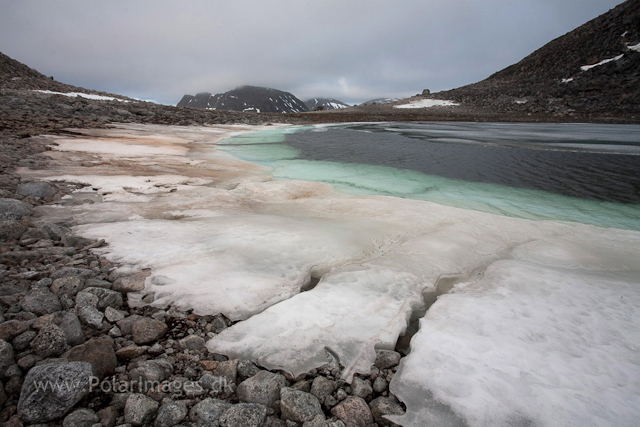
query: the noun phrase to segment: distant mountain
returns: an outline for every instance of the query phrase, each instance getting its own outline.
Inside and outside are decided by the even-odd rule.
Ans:
[[[560,116],[576,112],[583,113],[640,114],[640,0],[628,0],[601,16],[554,40],[517,63],[498,72],[483,81],[456,89],[426,96],[490,108],[495,111],[551,112]]]
[[[324,110],[329,110],[336,109],[347,108],[351,106],[341,101],[335,99],[327,98],[314,98],[304,102],[310,111],[314,111],[319,109]]]
[[[189,95],[185,95],[177,105],[178,107],[184,106],[214,110],[249,111],[261,112],[294,113],[309,111],[308,107],[300,100],[290,93],[270,88],[251,86],[243,86],[224,93],[213,95],[207,92],[199,93],[195,96]]]
[[[385,104],[395,102],[401,100],[401,98],[376,98],[378,99],[374,99],[361,103],[360,105],[362,106],[378,104]]]

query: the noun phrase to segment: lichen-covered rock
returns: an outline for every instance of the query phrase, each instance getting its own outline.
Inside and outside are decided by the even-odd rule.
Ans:
[[[67,349],[67,340],[64,331],[58,326],[54,324],[49,324],[42,328],[30,344],[31,348],[35,351],[38,356],[45,358],[61,355]]]
[[[94,411],[85,408],[81,408],[76,410],[72,412],[64,418],[62,425],[64,427],[91,427],[97,423],[99,423],[99,418]]]
[[[25,297],[22,302],[21,307],[24,311],[31,312],[39,316],[56,312],[62,309],[59,298],[48,290],[44,289],[39,289],[33,292],[32,292]]]
[[[331,410],[331,414],[345,423],[346,427],[366,427],[373,423],[373,417],[370,409],[365,400],[359,397],[349,396]]]
[[[218,399],[208,398],[191,407],[189,414],[190,420],[198,425],[208,426],[209,425],[215,425],[218,423],[221,416],[224,412],[232,406],[230,403]]]
[[[122,294],[119,292],[99,287],[87,287],[82,291],[95,295],[98,299],[97,308],[102,311],[109,307],[116,309],[122,307],[123,301]]]
[[[171,427],[177,424],[183,420],[187,416],[188,412],[187,408],[184,402],[178,401],[176,402],[172,402],[161,407],[158,412],[154,423],[154,427]]]
[[[17,409],[23,421],[29,424],[44,423],[60,418],[64,415],[80,401],[89,390],[92,373],[91,365],[83,362],[69,362],[65,363],[52,363],[34,367],[28,373],[23,384]]]
[[[335,390],[336,386],[334,382],[329,380],[321,376],[319,376],[314,379],[310,389],[310,393],[316,397],[321,403],[324,403],[326,397],[330,395]]]

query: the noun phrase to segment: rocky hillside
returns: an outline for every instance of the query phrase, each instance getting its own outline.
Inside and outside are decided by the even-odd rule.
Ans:
[[[185,95],[177,105],[180,107],[192,107],[212,110],[251,111],[256,112],[287,113],[296,113],[309,111],[309,108],[300,100],[290,93],[270,88],[251,86],[242,86],[224,93],[213,95],[207,92],[199,93],[195,96],[189,95]]]
[[[330,98],[314,98],[308,100],[304,102],[310,111],[339,109],[346,108],[350,107],[350,105],[338,100]]]
[[[478,83],[431,95],[429,97],[454,100],[465,104],[486,107],[499,112],[519,111],[532,113],[551,112],[557,115],[570,115],[574,113],[615,114],[640,114],[640,0],[628,0],[605,14],[554,40],[517,63]]]

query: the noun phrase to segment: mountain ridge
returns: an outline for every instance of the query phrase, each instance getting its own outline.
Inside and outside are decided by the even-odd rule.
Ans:
[[[185,95],[177,105],[179,107],[186,107],[201,108],[213,110],[224,110],[249,112],[296,113],[309,111],[309,108],[300,100],[291,93],[271,88],[245,85],[226,92],[213,95],[207,92],[202,92],[195,95]]]

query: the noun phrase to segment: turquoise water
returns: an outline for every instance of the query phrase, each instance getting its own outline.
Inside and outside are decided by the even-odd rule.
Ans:
[[[450,206],[527,219],[572,221],[601,226],[640,230],[640,205],[635,203],[623,203],[568,196],[554,192],[492,183],[448,178],[399,167],[350,161],[345,162],[305,159],[306,146],[303,150],[293,145],[296,138],[304,134],[312,138],[305,144],[316,144],[313,157],[321,157],[316,153],[325,149],[321,138],[327,138],[332,127],[301,127],[276,128],[265,131],[245,134],[225,140],[218,147],[236,157],[270,167],[275,180],[298,179],[329,183],[343,193],[355,195],[386,195],[428,201]],[[331,152],[322,155],[333,158],[349,151],[351,134],[342,132],[339,140],[332,139]],[[509,144],[517,144],[518,126],[499,125],[509,130]],[[375,126],[389,130],[389,124],[374,125],[373,132],[377,132]],[[543,181],[545,168],[541,166],[539,176]],[[358,138],[368,138],[367,133],[358,132]],[[448,139],[444,144],[456,144],[455,149],[461,145]],[[315,133],[321,134],[325,132],[318,141],[314,141]],[[429,131],[431,123],[419,124]],[[566,133],[568,128],[556,124],[561,131]],[[466,131],[473,130],[473,124],[467,124]],[[378,138],[377,147],[386,144]],[[562,145],[562,140],[555,145]],[[393,158],[388,163],[393,164]]]

